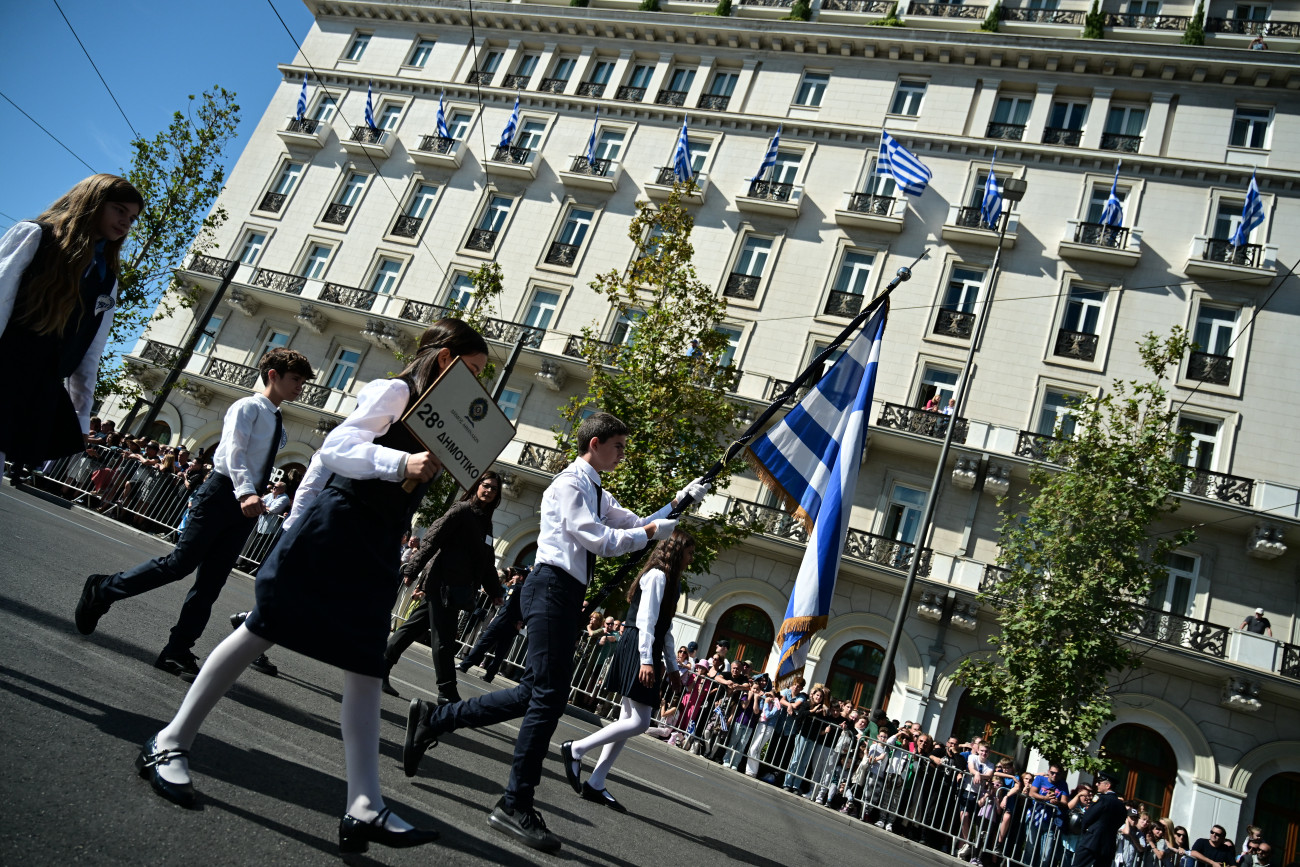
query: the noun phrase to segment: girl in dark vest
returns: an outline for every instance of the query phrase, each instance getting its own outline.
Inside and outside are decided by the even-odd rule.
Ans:
[[[162,796],[188,807],[195,800],[188,768],[188,751],[205,717],[253,660],[276,643],[344,670],[341,722],[348,782],[347,808],[339,827],[340,850],[345,853],[365,851],[371,841],[394,847],[413,847],[436,839],[438,833],[413,828],[386,808],[380,789],[378,766],[381,681],[390,613],[399,589],[400,540],[440,465],[398,422],[456,355],[477,375],[487,363],[487,345],[480,334],[459,320],[444,319],[433,324],[422,336],[414,361],[396,377],[371,381],[359,392],[356,410],[327,436],[318,455],[328,480],[276,544],[257,573],[256,605],[242,625],[210,654],[174,719],[144,745],[136,767]],[[407,479],[420,483],[411,492],[402,489]]]
[[[680,593],[681,575],[691,562],[696,542],[689,533],[677,528],[668,539],[655,548],[639,578],[628,590],[629,609],[625,619],[625,626],[602,687],[623,695],[620,719],[581,740],[562,744],[561,752],[568,781],[583,798],[622,812],[627,811],[605,788],[606,777],[627,740],[646,731],[650,723],[652,707],[657,704],[665,672],[669,674],[674,685],[679,685],[679,668],[672,652],[675,645],[670,629]],[[579,781],[583,756],[596,747],[604,747],[588,781]]]
[[[33,221],[18,222],[0,240],[0,365],[24,374],[9,378],[0,410],[0,465],[7,458],[17,466],[68,456],[84,449],[100,356],[107,341],[116,305],[120,247],[145,204],[139,192],[123,178],[99,173],[80,182]]]

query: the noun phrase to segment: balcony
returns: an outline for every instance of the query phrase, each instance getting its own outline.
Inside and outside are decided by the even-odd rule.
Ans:
[[[511,74],[513,75],[505,75],[500,86],[509,89],[522,89],[526,88],[530,75]]]
[[[1138,154],[1142,140],[1142,135],[1126,135],[1115,133],[1103,132],[1099,146],[1101,150],[1115,151],[1123,153]]]
[[[485,161],[484,166],[488,173],[532,181],[536,176],[537,166],[541,161],[530,148],[511,145],[495,147],[491,158]]]
[[[283,129],[277,130],[277,134],[287,145],[305,147],[315,149],[322,148],[329,133],[330,126],[328,122],[306,118],[299,119],[291,116],[287,120]]]
[[[399,314],[399,318],[422,325],[428,325],[442,318],[446,318],[451,311],[446,306],[406,299]]]
[[[506,343],[514,343],[522,337],[526,347],[535,349],[539,346],[547,330],[519,323],[485,317],[479,330],[485,339]]]
[[[913,2],[909,5],[900,4],[899,11],[909,21],[914,18],[925,18],[924,24],[919,25],[929,29],[958,30],[972,30],[972,22],[982,22],[987,15],[989,7],[985,5],[969,5],[962,3],[947,3]]]
[[[1218,33],[1285,38],[1300,38],[1300,21],[1265,21],[1237,18],[1206,17],[1204,27],[1206,34]]]
[[[701,359],[683,359],[686,363],[693,366],[692,377],[694,381],[700,388],[713,389],[734,393],[743,374],[742,369],[731,364],[715,366],[711,364],[707,364]]]
[[[239,266],[235,261],[198,254],[193,254],[188,270],[193,272],[207,275],[218,278],[224,278],[228,268]]]
[[[466,249],[484,253],[492,253],[499,235],[499,230],[476,228],[471,230],[465,245]]]
[[[1022,141],[1026,128],[1026,124],[1018,124],[994,122],[990,122],[986,129],[986,138],[999,140]]]
[[[1187,379],[1210,383],[1214,385],[1227,386],[1231,381],[1233,359],[1229,356],[1212,354],[1194,350],[1190,355],[1185,375]]]
[[[835,211],[836,224],[845,227],[874,230],[895,233],[902,232],[906,210],[906,203],[902,198],[880,195],[864,192],[848,192],[844,207]]]
[[[1081,10],[1038,9],[1026,8],[1009,8],[1003,7],[1000,11],[1000,21],[1011,23],[1036,24],[1083,27],[1087,12]],[[1019,28],[1014,32],[1022,32]]]
[[[467,78],[467,84],[482,86],[491,86],[495,73],[494,71],[472,71]]]
[[[898,430],[933,439],[942,439],[946,436],[949,423],[954,417],[946,414],[890,403],[885,403],[876,421],[877,427]],[[965,443],[969,428],[969,420],[963,417],[956,417],[952,442],[959,444]]]
[[[1047,127],[1044,131],[1042,143],[1059,145],[1071,147],[1080,147],[1082,139],[1082,130],[1056,127]]]
[[[1202,236],[1193,236],[1184,270],[1189,276],[1202,277],[1223,281],[1266,285],[1270,284],[1276,275],[1277,246],[1273,244],[1250,244],[1235,246],[1230,241]]]
[[[342,142],[344,149],[350,153],[377,159],[386,159],[391,153],[393,138],[387,131],[363,125],[354,126],[351,136]]]
[[[1107,12],[1105,16],[1105,27],[1165,32],[1175,34],[1181,34],[1186,30],[1191,20],[1190,16],[1150,15],[1127,13],[1113,13]],[[1210,32],[1208,25],[1205,32]]]
[[[1285,677],[1300,680],[1300,646],[1288,643],[1282,646],[1281,660],[1278,673]]]
[[[755,300],[761,281],[761,275],[748,275],[734,272],[729,274],[723,292],[724,297],[750,301]]]
[[[755,528],[756,532],[799,544],[807,544],[808,532],[803,522],[792,517],[779,508],[739,499],[732,499],[728,502],[725,517],[729,523],[738,526]]]
[[[1191,471],[1183,487],[1183,493],[1247,507],[1251,505],[1254,486],[1254,480],[1229,474],[1196,469]]]
[[[273,191],[268,191],[254,210],[272,213],[279,213],[283,207],[287,198],[287,194]]]
[[[658,93],[655,100],[656,105],[675,106],[679,107],[684,106],[688,93],[685,91],[676,91],[665,89],[661,89]]]
[[[729,105],[730,96],[726,95],[702,94],[697,104],[697,108],[705,110],[718,111],[725,111]]]
[[[349,204],[333,203],[328,206],[320,221],[322,222],[341,226],[346,224],[349,216],[353,210],[353,206]]]
[[[568,462],[565,452],[559,449],[545,446],[529,442],[525,442],[517,464],[522,467],[539,471],[549,476],[557,474],[567,466]]]
[[[321,301],[336,304],[354,309],[367,311],[371,310],[379,294],[367,290],[330,283],[326,283],[322,289],[319,297]]]
[[[562,94],[567,86],[568,79],[558,78],[543,78],[537,88],[537,92],[545,92],[555,94]]]
[[[976,320],[976,314],[947,308],[942,308],[937,311],[936,317],[932,330],[933,334],[942,337],[961,340],[970,340]]]
[[[1095,359],[1099,340],[1098,335],[1094,334],[1059,329],[1053,348],[1053,356],[1091,363]]]
[[[991,227],[985,223],[980,206],[966,206],[950,205],[947,219],[941,229],[941,234],[944,240],[969,243],[989,247],[997,247],[1001,241],[1001,245],[1008,249],[1014,248],[1018,235],[1019,215],[1009,210],[1004,203],[1004,209],[1000,218],[1002,227]],[[1005,234],[1000,230],[1005,226]]]
[[[586,82],[581,82],[577,88],[576,95],[582,97],[588,97],[597,98],[602,97],[606,89],[606,85],[602,83]]]
[[[607,193],[616,192],[622,172],[622,165],[620,161],[607,158],[599,158],[592,162],[584,155],[572,156],[569,168],[558,172],[561,181],[567,186],[578,188],[596,190]]]
[[[737,196],[736,205],[740,210],[769,215],[789,217],[797,217],[800,211],[803,189],[802,185],[760,180],[752,180],[746,194]]]
[[[1069,219],[1065,233],[1058,245],[1058,254],[1064,258],[1073,258],[1127,267],[1131,267],[1137,263],[1141,256],[1140,230]]]
[[[624,344],[595,340],[586,341],[581,335],[571,335],[566,340],[563,353],[566,356],[583,360],[587,360],[588,356],[593,356],[597,363],[608,366],[617,366],[620,358],[626,348]]]
[[[659,200],[666,200],[672,192],[676,177],[672,166],[658,167],[654,181],[645,185],[647,195],[652,199]],[[680,200],[685,203],[702,204],[709,186],[709,177],[707,173],[696,171],[692,178],[693,186],[690,192],[683,191]]]
[[[1174,646],[1219,659],[1226,657],[1228,639],[1230,631],[1227,627],[1144,606],[1134,606],[1133,624],[1123,631],[1154,642]]]
[[[823,0],[818,18],[822,22],[837,23],[863,24],[865,15],[874,18],[884,18],[893,4],[893,0]]]
[[[773,378],[769,380],[764,399],[770,402],[777,400],[791,385],[791,381],[782,380]],[[805,385],[796,389],[793,395],[784,400],[784,405],[788,407],[793,406],[803,399],[807,394],[811,386]]]
[[[548,250],[544,260],[546,264],[567,268],[574,268],[581,248],[577,245],[558,242],[552,242]]]
[[[390,233],[394,236],[413,239],[418,237],[424,218],[406,215],[399,215],[395,221]]]
[[[461,142],[453,138],[436,135],[421,135],[419,145],[407,153],[412,160],[419,164],[440,168],[455,170],[460,166],[465,148],[461,147]]]
[[[639,102],[643,102],[647,89],[643,87],[621,86],[616,90],[615,99],[619,101]]]
[[[832,290],[829,294],[825,305],[822,311],[823,315],[851,318],[855,316],[860,312],[864,298],[860,293],[855,293]]]
[[[1018,436],[1014,454],[1019,457],[1042,462],[1049,462],[1053,444],[1061,441],[1060,437],[1028,431],[1020,431]]]
[[[307,281],[306,277],[271,270],[257,267],[250,282],[252,286],[290,295],[301,295]]]

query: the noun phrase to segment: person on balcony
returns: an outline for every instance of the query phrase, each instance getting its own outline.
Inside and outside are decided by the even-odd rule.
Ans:
[[[1263,607],[1257,607],[1252,615],[1247,616],[1238,629],[1254,634],[1272,637],[1271,623],[1265,615]]]

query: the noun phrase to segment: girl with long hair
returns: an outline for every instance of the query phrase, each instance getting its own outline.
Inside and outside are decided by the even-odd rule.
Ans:
[[[566,776],[574,790],[584,798],[624,813],[627,809],[606,789],[606,777],[628,739],[646,731],[651,721],[651,709],[657,702],[666,671],[675,685],[679,682],[678,666],[670,651],[675,645],[670,628],[679,597],[682,573],[690,565],[695,549],[695,539],[683,529],[676,529],[669,538],[654,549],[637,581],[630,586],[627,595],[629,606],[624,629],[604,682],[604,688],[622,694],[621,712],[618,720],[580,740],[566,742],[560,747]],[[580,779],[582,758],[595,747],[604,747],[587,782]]]
[[[16,467],[74,454],[84,449],[100,358],[109,334],[117,299],[120,248],[145,204],[140,194],[128,181],[116,175],[98,174],[82,180],[34,220],[18,222],[0,238],[0,360],[7,369],[24,371],[8,381],[0,411],[0,465],[8,457]]]
[[[188,751],[205,717],[253,660],[277,643],[344,670],[341,717],[348,787],[346,811],[338,829],[341,852],[364,852],[371,841],[396,848],[420,845],[436,839],[437,832],[412,828],[383,804],[378,768],[381,681],[390,611],[398,593],[399,542],[430,482],[442,467],[398,421],[457,355],[478,375],[487,362],[487,346],[481,335],[458,319],[435,322],[423,335],[413,362],[395,378],[371,380],[359,393],[355,411],[328,435],[317,456],[328,479],[276,544],[258,572],[255,588],[256,605],[242,625],[212,652],[188,692],[175,718],[144,745],[136,767],[161,796],[187,807],[195,800],[188,767]],[[411,493],[402,488],[407,478],[419,483]]]

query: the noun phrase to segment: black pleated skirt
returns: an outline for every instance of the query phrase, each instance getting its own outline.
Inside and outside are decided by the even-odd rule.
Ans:
[[[662,680],[663,665],[661,661],[656,660],[655,669],[655,681],[652,687],[643,686],[638,679],[641,665],[639,653],[639,631],[635,626],[625,625],[603,683],[604,688],[617,693],[636,702],[654,707],[658,704]]]

